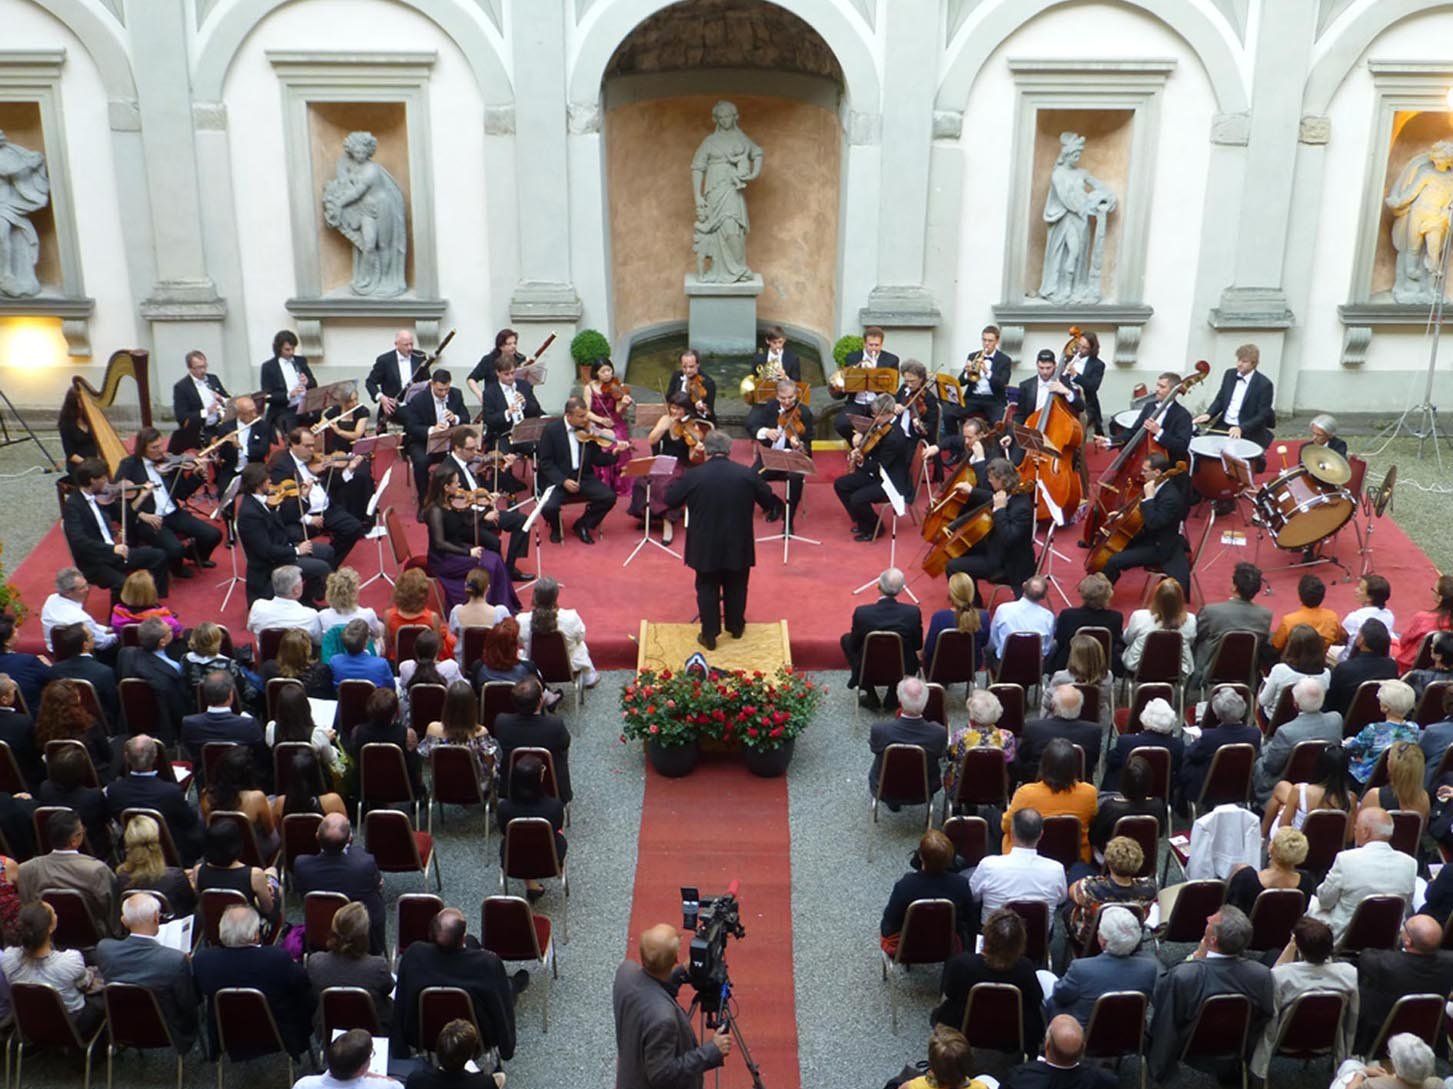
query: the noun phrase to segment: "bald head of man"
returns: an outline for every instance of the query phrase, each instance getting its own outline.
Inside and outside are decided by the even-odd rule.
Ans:
[[[1045,1057],[1050,1064],[1061,1067],[1072,1067],[1078,1064],[1084,1048],[1084,1033],[1077,1019],[1069,1015],[1061,1014],[1052,1019],[1047,1029],[1045,1041]]]
[[[1407,952],[1426,956],[1436,954],[1440,948],[1442,937],[1442,928],[1434,918],[1424,913],[1409,918],[1403,928],[1403,947]]]
[[[679,933],[675,927],[669,924],[659,924],[646,930],[639,937],[639,951],[641,963],[647,974],[664,981],[668,979],[677,965],[680,943]]]

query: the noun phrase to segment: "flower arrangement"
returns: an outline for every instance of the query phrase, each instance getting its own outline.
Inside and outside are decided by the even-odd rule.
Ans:
[[[760,671],[714,671],[708,676],[699,672],[643,671],[621,692],[622,742],[641,739],[663,747],[677,747],[708,739],[754,751],[771,751],[795,739],[806,727],[821,700],[822,687],[789,667],[769,676]]]
[[[8,615],[12,617],[17,625],[28,615],[28,609],[21,598],[18,590],[14,584],[7,579],[4,564],[0,561],[0,615]],[[0,555],[3,555],[3,542],[0,542]]]

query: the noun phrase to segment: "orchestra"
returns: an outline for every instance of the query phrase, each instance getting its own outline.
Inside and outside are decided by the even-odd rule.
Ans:
[[[676,459],[671,473],[634,478],[628,514],[644,524],[648,495],[651,515],[661,528],[662,542],[669,545],[674,538],[674,525],[681,522],[683,515],[681,508],[670,508],[665,501],[667,488],[684,474],[686,466],[700,464],[705,458],[704,437],[713,430],[711,424],[692,415],[692,407],[687,393],[675,393],[666,401],[667,410],[653,425],[646,438],[651,454],[657,457],[667,456]]]
[[[406,438],[406,448],[413,468],[422,521],[422,499],[427,493],[429,468],[444,458],[444,451],[429,452],[430,438],[446,433],[466,422],[468,417],[462,393],[452,386],[452,374],[441,367],[430,374],[428,388],[418,391],[399,414]]]
[[[894,394],[882,393],[869,404],[871,414],[866,429],[854,432],[848,456],[849,472],[834,481],[834,491],[854,523],[853,540],[868,543],[875,539],[878,517],[872,504],[888,502],[888,496],[883,480],[884,475],[907,502],[912,494],[909,459],[911,451],[909,440],[898,423],[900,405]]]
[[[716,407],[717,387],[714,379],[702,371],[700,354],[691,348],[679,355],[679,369],[673,373],[665,391],[665,396],[668,400],[673,394],[680,393],[686,394],[697,417],[714,425],[716,421]]]

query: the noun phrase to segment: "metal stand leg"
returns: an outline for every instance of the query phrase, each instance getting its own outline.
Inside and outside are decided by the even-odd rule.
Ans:
[[[218,612],[225,613],[231,596],[237,585],[246,581],[238,574],[237,552],[240,546],[235,531],[235,522],[230,518],[223,518],[225,545],[230,557],[231,569],[231,576],[217,583],[216,588],[228,587]]]
[[[395,585],[395,581],[387,572],[385,568],[386,557],[384,552],[383,539],[387,535],[385,527],[377,526],[369,535],[375,540],[378,571],[361,584],[360,589],[364,589],[381,579],[391,587]]]
[[[0,389],[0,398],[26,434],[23,438],[11,437],[4,414],[0,414],[0,449],[32,440],[46,460],[46,464],[42,468],[49,473],[62,471],[62,463],[53,458],[39,438],[16,409],[4,391]]]
[[[646,479],[646,497],[643,536],[632,551],[622,563],[622,567],[628,566],[647,544],[652,545],[656,547],[678,559],[682,558],[680,554],[666,544],[651,537],[651,493],[652,483],[648,475]]]
[[[896,560],[896,546],[898,517],[896,513],[891,516],[890,529],[890,554],[889,567],[897,567]],[[877,585],[877,576],[853,591],[854,596],[860,594]],[[904,592],[915,604],[919,604],[919,599],[905,581]]]
[[[821,541],[792,533],[793,506],[785,500],[790,493],[790,480],[784,488],[784,504],[785,508],[783,532],[756,538],[757,543],[771,542],[781,540],[783,548],[783,564],[788,563],[790,544],[793,540],[806,544],[821,545]]]
[[[1058,525],[1051,521],[1047,531],[1044,543],[1036,569],[1035,574],[1045,578],[1047,582],[1060,596],[1066,607],[1070,606],[1070,601],[1059,580],[1053,572],[1053,560],[1058,559],[1068,561],[1068,557],[1054,549],[1053,544]]]

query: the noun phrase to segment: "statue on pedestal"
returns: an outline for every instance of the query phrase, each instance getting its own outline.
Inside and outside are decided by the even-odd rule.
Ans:
[[[39,236],[28,215],[44,208],[49,200],[49,182],[43,154],[10,142],[0,130],[0,296],[23,298],[40,294],[41,286],[34,271],[39,257]]]
[[[1048,225],[1041,282],[1037,295],[1052,303],[1092,304],[1102,300],[1101,275],[1107,216],[1117,205],[1117,198],[1107,186],[1078,165],[1086,139],[1074,132],[1060,134],[1061,149],[1052,172],[1043,215]]]
[[[348,134],[343,143],[344,154],[338,161],[335,178],[327,183],[322,197],[325,223],[342,233],[354,247],[352,289],[356,295],[391,298],[406,291],[405,268],[407,245],[404,199],[399,186],[386,169],[371,160],[379,145],[372,133],[359,131]]]
[[[693,248],[696,255],[697,280],[711,283],[735,283],[750,280],[753,275],[745,260],[745,239],[749,229],[748,215],[743,192],[747,183],[759,177],[763,160],[763,150],[737,128],[738,112],[732,102],[720,101],[711,110],[717,129],[704,139],[693,156],[691,168],[696,215]]]
[[[1411,159],[1404,168],[1386,199],[1386,205],[1395,214],[1390,236],[1397,253],[1393,298],[1398,303],[1430,304],[1435,301],[1445,242],[1449,232],[1450,210],[1453,206],[1453,141],[1443,139]]]

